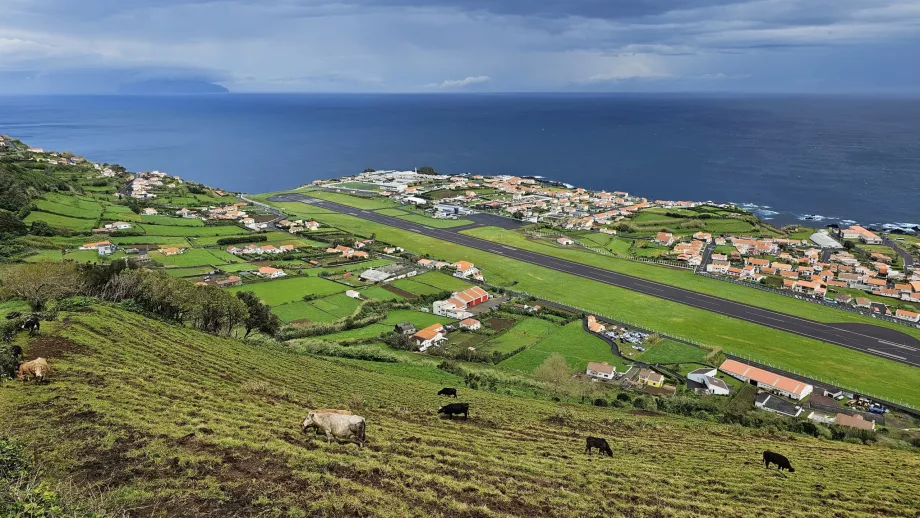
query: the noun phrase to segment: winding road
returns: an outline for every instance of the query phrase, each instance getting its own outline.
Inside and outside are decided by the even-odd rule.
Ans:
[[[826,324],[726,299],[684,289],[534,252],[458,233],[455,229],[438,229],[421,224],[295,193],[274,196],[268,201],[303,202],[378,223],[558,271],[704,310],[848,348],[920,368],[920,340],[890,328],[858,323]],[[477,221],[480,225],[495,223],[492,221]]]

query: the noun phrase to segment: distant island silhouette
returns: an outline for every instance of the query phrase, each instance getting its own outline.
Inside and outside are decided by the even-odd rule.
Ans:
[[[193,80],[180,80],[159,79],[155,80],[149,80],[128,82],[120,84],[117,91],[123,94],[144,94],[161,95],[184,94],[212,94],[229,93],[229,90],[223,86],[205,81]]]

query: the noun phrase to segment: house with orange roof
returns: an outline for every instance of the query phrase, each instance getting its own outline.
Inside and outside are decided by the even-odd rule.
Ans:
[[[574,244],[574,241],[570,238],[563,236],[556,239],[556,242],[561,245],[566,246]]]
[[[668,232],[658,232],[656,236],[653,241],[657,244],[664,246],[670,246],[674,243],[675,239],[673,234]]]
[[[414,343],[418,346],[420,351],[422,352],[426,351],[430,347],[439,345],[447,341],[445,328],[442,324],[436,323],[418,331],[410,337]]]
[[[479,269],[476,268],[473,263],[467,261],[461,260],[450,265],[455,269],[454,277],[467,278],[473,276],[478,273],[479,273]]]
[[[103,241],[88,243],[84,244],[79,247],[80,250],[98,250],[102,247],[103,248],[112,246],[112,243],[108,240]]]
[[[858,225],[853,225],[848,228],[841,231],[842,239],[855,239],[867,244],[878,244],[882,243],[882,239],[876,234]]]
[[[841,413],[837,413],[833,424],[864,430],[874,430],[876,425],[875,421],[867,420],[860,414],[850,415]]]
[[[601,333],[606,330],[606,326],[601,323],[597,320],[596,316],[592,315],[587,315],[587,326],[590,331],[596,333]]]
[[[179,255],[185,252],[187,250],[183,248],[170,247],[166,247],[168,248],[164,248],[157,250],[165,256],[170,256]]]
[[[766,370],[751,366],[729,359],[722,363],[719,370],[744,382],[754,384],[760,388],[794,399],[800,400],[812,393],[813,389],[812,385],[773,373]]]
[[[915,312],[902,309],[897,309],[894,316],[899,319],[915,323],[920,322],[920,313]]]

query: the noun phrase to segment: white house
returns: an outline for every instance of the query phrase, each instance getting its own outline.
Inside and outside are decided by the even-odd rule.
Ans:
[[[354,290],[348,290],[344,293],[349,297],[351,298],[360,299],[361,295],[358,291]]]
[[[133,226],[130,223],[121,221],[117,221],[106,225],[105,223],[104,228],[109,229],[113,229],[120,230],[129,229]]]
[[[283,270],[274,268],[268,266],[264,266],[259,268],[257,272],[260,276],[267,277],[271,279],[281,277],[287,275]]]
[[[614,378],[616,372],[614,367],[605,362],[601,363],[597,362],[589,362],[586,371],[587,375],[593,378],[609,380]]]
[[[709,394],[718,395],[729,395],[730,390],[727,384],[723,380],[716,378],[717,370],[714,368],[703,368],[692,371],[688,375],[688,379],[697,383],[705,385]]]
[[[467,318],[459,322],[459,327],[475,331],[481,328],[481,321],[471,318]]]
[[[561,245],[566,246],[574,244],[573,240],[567,237],[563,236],[564,237],[559,237],[556,241],[557,243]]]
[[[437,323],[416,332],[412,337],[413,341],[419,346],[420,351],[424,352],[425,351],[432,346],[438,345],[446,341],[445,330],[442,324]]]
[[[141,214],[150,216],[153,215],[157,215],[158,213],[157,209],[149,207],[148,207],[141,209]]]

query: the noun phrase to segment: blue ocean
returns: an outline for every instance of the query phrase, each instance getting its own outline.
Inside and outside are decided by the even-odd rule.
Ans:
[[[159,170],[229,189],[256,192],[293,188],[308,181],[358,172],[364,168],[405,169],[427,164],[448,173],[533,175],[595,189],[621,190],[655,199],[707,200],[745,203],[762,216],[783,224],[808,218],[815,226],[847,219],[870,225],[920,223],[920,99],[852,97],[505,94],[443,95],[228,94],[207,96],[0,96],[0,131],[44,148],[73,151],[100,162],[119,163],[133,170]]]

